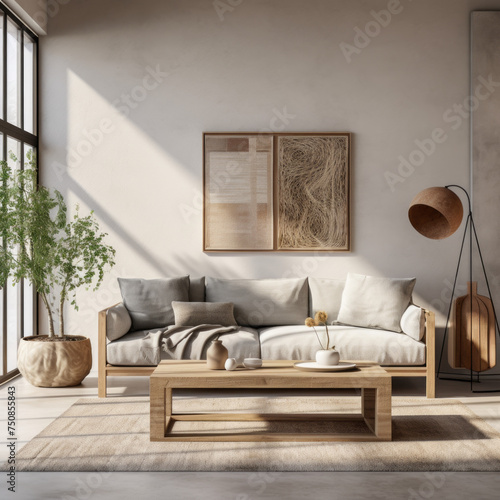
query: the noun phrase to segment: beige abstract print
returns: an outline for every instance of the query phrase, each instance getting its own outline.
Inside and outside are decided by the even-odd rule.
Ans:
[[[349,135],[329,136],[317,136],[279,136],[278,141],[278,178],[279,200],[278,235],[278,250],[349,250]]]
[[[234,136],[208,136],[205,145],[205,250],[230,250],[273,250],[273,193],[272,136],[248,136],[244,137]]]

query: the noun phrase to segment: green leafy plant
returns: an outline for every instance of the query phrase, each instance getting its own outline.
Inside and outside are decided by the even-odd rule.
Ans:
[[[15,284],[24,278],[30,282],[39,294],[46,308],[48,316],[49,337],[55,337],[54,317],[57,310],[59,323],[59,336],[64,337],[64,306],[67,301],[77,310],[76,293],[77,289],[83,286],[97,290],[102,282],[105,270],[114,265],[115,250],[103,242],[107,234],[100,231],[99,225],[92,212],[85,217],[81,216],[77,205],[75,214],[71,220],[67,221],[67,208],[61,193],[56,190],[52,192],[43,186],[38,186],[36,158],[28,152],[26,165],[22,168],[11,168],[6,161],[0,161],[0,236],[2,244],[0,248],[0,283],[5,283],[10,276]],[[18,167],[19,163],[16,157],[11,154],[11,160]]]

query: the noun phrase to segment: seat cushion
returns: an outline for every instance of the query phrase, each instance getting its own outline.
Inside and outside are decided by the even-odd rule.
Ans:
[[[160,338],[165,329],[156,329],[152,330],[144,330],[131,332],[116,340],[107,344],[107,363],[119,366],[156,366],[159,362],[161,358],[160,347]]]
[[[235,317],[238,324],[254,327],[277,325],[291,325],[303,322],[308,315],[308,290],[307,279],[221,279],[206,277],[206,302],[234,302]]]
[[[161,347],[161,338],[167,328],[159,329],[137,331],[128,333],[119,339],[107,344],[107,362],[112,365],[121,366],[156,366],[162,359],[176,359],[171,352],[165,352]],[[241,327],[238,331],[220,335],[220,339],[228,350],[229,356],[241,361],[245,358],[250,357],[261,358],[258,331],[248,327]],[[192,352],[189,344],[186,351],[190,354],[183,359],[206,359],[206,350],[208,346],[201,350],[196,345]]]
[[[404,334],[382,330],[336,325],[329,328],[331,342],[339,352],[342,359],[371,361],[387,366],[416,365],[425,365],[425,344],[417,341]],[[316,351],[320,349],[314,330],[303,325],[296,325],[292,326],[283,326],[259,329],[262,359],[314,360]],[[324,335],[324,328],[317,326],[318,335]]]

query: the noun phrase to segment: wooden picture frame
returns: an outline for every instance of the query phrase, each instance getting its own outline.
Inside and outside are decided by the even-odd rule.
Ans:
[[[203,133],[203,252],[307,252],[312,251],[343,252],[350,251],[350,177],[352,138],[350,133],[218,133]]]

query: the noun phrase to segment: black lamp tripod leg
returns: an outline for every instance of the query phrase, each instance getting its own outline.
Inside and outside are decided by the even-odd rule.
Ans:
[[[473,340],[472,336],[473,328],[473,305],[472,288],[471,288],[469,293],[470,297],[469,301],[470,321],[469,320],[470,328],[470,389],[472,393],[474,391],[473,386]],[[469,279],[470,287],[472,287],[473,271],[473,221],[472,210],[470,209],[469,217],[470,221],[469,234]]]

